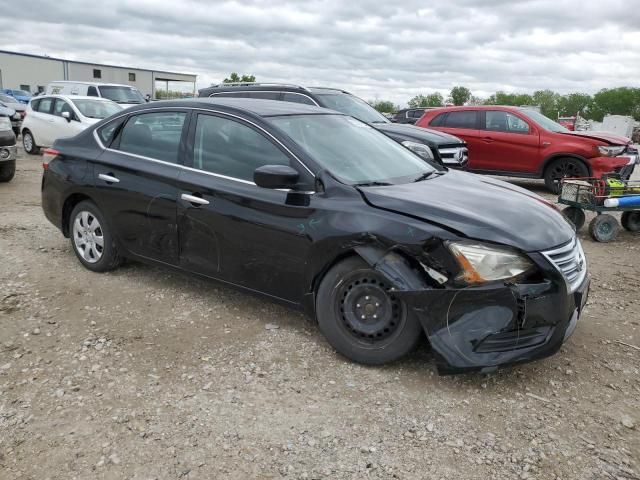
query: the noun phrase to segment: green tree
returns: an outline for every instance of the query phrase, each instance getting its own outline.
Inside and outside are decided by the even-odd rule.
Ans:
[[[573,116],[577,114],[584,116],[589,112],[593,105],[593,99],[590,94],[578,93],[569,93],[571,94],[564,95],[558,98],[557,103],[557,108],[559,116]]]
[[[255,76],[253,75],[247,75],[243,74],[242,76],[238,75],[236,72],[232,72],[229,77],[224,79],[222,83],[248,83],[255,82]]]
[[[420,94],[412,98],[408,103],[409,108],[434,107],[440,107],[444,105],[444,99],[442,95],[438,92],[435,92],[425,95]]]
[[[452,88],[450,93],[450,97],[454,105],[459,106],[464,105],[471,97],[471,92],[468,88],[461,86],[456,86]]]
[[[607,114],[633,116],[636,120],[640,120],[640,88],[620,87],[611,89],[603,89],[594,95],[592,107],[590,114],[591,118],[598,121],[602,121],[603,117]]]
[[[390,101],[380,100],[375,100],[369,102],[376,110],[382,113],[392,113],[400,109]]]
[[[546,89],[546,90],[535,91],[532,96],[533,100],[532,104],[540,107],[542,114],[552,119],[557,118],[558,110],[558,103],[560,96],[559,94],[550,90]]]

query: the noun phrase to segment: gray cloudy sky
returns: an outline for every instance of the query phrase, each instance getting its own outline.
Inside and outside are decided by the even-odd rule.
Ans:
[[[157,0],[126,1],[42,0],[21,2],[19,17],[0,16],[0,49],[65,57],[79,60],[194,73],[199,75],[198,87],[219,81],[232,71],[255,74],[260,81],[286,81],[308,85],[340,86],[366,98],[390,99],[402,105],[414,95],[438,90],[446,95],[453,85],[466,85],[477,95],[485,96],[497,90],[522,91],[549,88],[562,92],[577,91],[593,92],[609,86],[640,86],[640,0],[452,0],[442,1],[406,0],[401,1],[347,0],[323,1],[249,0],[237,1]],[[17,4],[10,0],[0,0],[0,4]]]

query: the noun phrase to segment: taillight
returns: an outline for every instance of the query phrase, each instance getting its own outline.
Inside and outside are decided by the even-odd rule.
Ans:
[[[52,148],[48,148],[43,151],[42,165],[44,170],[47,170],[50,162],[57,157],[60,153],[59,151]]]

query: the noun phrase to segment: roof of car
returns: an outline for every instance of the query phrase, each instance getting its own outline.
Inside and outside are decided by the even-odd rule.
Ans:
[[[302,92],[322,95],[323,94],[338,93],[351,94],[348,92],[339,88],[315,86],[307,87],[295,84],[279,83],[247,82],[239,82],[235,83],[225,83],[213,85],[199,89],[199,92],[215,92],[244,91],[279,91]]]
[[[304,114],[341,114],[329,109],[303,104],[273,100],[243,98],[223,97],[200,97],[191,99],[173,100],[160,101],[145,105],[155,108],[164,107],[192,107],[211,108],[217,105],[250,112],[262,117]],[[144,106],[132,107],[135,109],[144,109]]]

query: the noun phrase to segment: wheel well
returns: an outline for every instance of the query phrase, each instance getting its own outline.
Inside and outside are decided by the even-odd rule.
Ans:
[[[65,200],[62,211],[62,216],[61,223],[62,231],[65,237],[69,237],[69,228],[70,214],[77,204],[84,200],[91,200],[87,195],[76,193],[71,195]]]
[[[587,162],[585,158],[575,154],[560,153],[552,156],[545,160],[542,169],[540,173],[540,177],[543,178],[549,165],[555,161],[564,158],[568,158],[575,159],[579,161],[587,168],[589,175],[591,175],[591,168]]]

